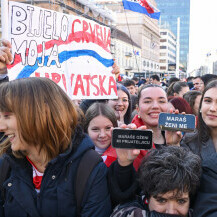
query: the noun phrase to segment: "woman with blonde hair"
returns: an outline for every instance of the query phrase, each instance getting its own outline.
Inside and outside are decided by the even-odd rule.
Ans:
[[[3,159],[7,161],[10,167],[10,173],[3,185],[3,190],[5,194],[5,198],[0,197],[0,216],[30,216],[34,217],[45,216],[94,216],[109,216],[111,209],[106,178],[106,166],[101,162],[96,165],[88,179],[81,205],[81,211],[79,214],[76,205],[75,187],[77,168],[82,157],[86,152],[94,147],[93,143],[82,131],[78,124],[78,114],[71,100],[59,86],[49,79],[43,78],[26,78],[5,83],[0,86],[0,130],[7,138],[1,145],[1,153],[3,157],[0,161],[0,168],[2,165]]]

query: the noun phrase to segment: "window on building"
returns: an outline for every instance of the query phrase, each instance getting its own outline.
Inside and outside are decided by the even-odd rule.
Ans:
[[[160,49],[167,49],[167,46],[160,46]]]
[[[160,70],[166,70],[166,66],[160,66]]]
[[[160,63],[166,63],[166,59],[162,59],[161,58]]]
[[[160,39],[160,42],[167,42],[167,40],[165,39]]]
[[[167,35],[167,32],[160,32],[160,35]]]

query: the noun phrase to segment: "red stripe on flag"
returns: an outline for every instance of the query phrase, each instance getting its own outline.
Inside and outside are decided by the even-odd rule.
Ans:
[[[94,36],[90,33],[85,32],[85,36],[82,30],[73,34],[71,33],[66,41],[62,41],[61,38],[58,40],[51,40],[46,42],[45,45],[45,50],[52,48],[54,45],[55,44],[59,46],[59,45],[68,44],[74,41],[78,43],[85,43],[83,42],[89,43],[91,42],[98,45],[104,49],[105,51],[110,53],[110,51],[108,48],[108,43],[110,42],[104,40],[104,41]],[[14,56],[14,60],[13,64],[7,65],[7,68],[10,69],[21,62],[21,57],[19,54],[15,54]],[[39,54],[40,53],[42,52],[42,44],[41,44],[37,46],[37,50]],[[26,56],[28,56],[29,49],[27,47],[26,52]]]
[[[154,13],[154,9],[151,7],[150,6],[147,2],[146,0],[138,0],[142,6],[146,8],[147,12],[151,14],[152,13]]]

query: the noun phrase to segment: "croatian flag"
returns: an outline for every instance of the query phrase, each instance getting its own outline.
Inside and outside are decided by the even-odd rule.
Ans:
[[[140,13],[145,14],[151,18],[159,20],[160,16],[160,11],[155,8],[150,6],[148,2],[145,0],[123,0],[123,4],[124,8],[125,9]]]

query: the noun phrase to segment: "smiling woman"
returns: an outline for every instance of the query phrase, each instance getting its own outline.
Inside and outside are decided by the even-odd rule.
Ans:
[[[81,205],[81,211],[77,209],[74,183],[75,183],[78,165],[84,154],[94,147],[94,145],[90,138],[85,135],[78,124],[79,116],[71,100],[61,88],[54,82],[46,78],[28,78],[24,79],[20,79],[5,83],[0,85],[0,131],[4,133],[8,138],[0,144],[0,163],[1,170],[5,162],[7,162],[11,170],[0,189],[0,216],[29,216],[33,217],[38,216],[51,216],[55,217],[60,216],[109,216],[111,209],[110,198],[108,192],[106,176],[107,172],[105,164],[101,162],[95,165],[88,179]],[[4,192],[5,197],[2,197]]]
[[[216,201],[217,189],[217,171],[216,167],[217,161],[217,107],[217,79],[207,84],[203,92],[202,97],[199,108],[198,121],[197,131],[193,133],[187,133],[181,142],[181,145],[189,149],[193,152],[199,155],[202,159],[202,163],[203,171],[201,179],[201,184],[195,200],[194,209],[194,215],[198,217],[207,216],[217,216],[216,206],[217,200]]]
[[[116,99],[108,100],[108,104],[114,111],[118,121],[118,125],[124,124],[129,124],[130,122],[131,114],[132,110],[132,106],[131,99],[129,92],[125,86],[118,84],[117,87],[117,91],[118,99]]]
[[[84,130],[90,137],[94,143],[95,147],[95,149],[102,157],[105,163],[108,167],[117,159],[116,151],[112,148],[111,143],[112,132],[112,128],[117,127],[117,119],[114,112],[112,108],[103,103],[94,103],[94,104],[90,106],[85,114]]]
[[[165,138],[160,129],[158,126],[159,113],[163,112],[167,112],[168,108],[168,104],[166,92],[160,86],[153,84],[149,84],[140,89],[138,96],[139,100],[138,111],[138,115],[134,117],[132,123],[136,124],[137,128],[143,125],[146,125],[148,129],[152,129],[153,131],[153,143],[154,141],[156,148],[160,147],[165,144]]]

